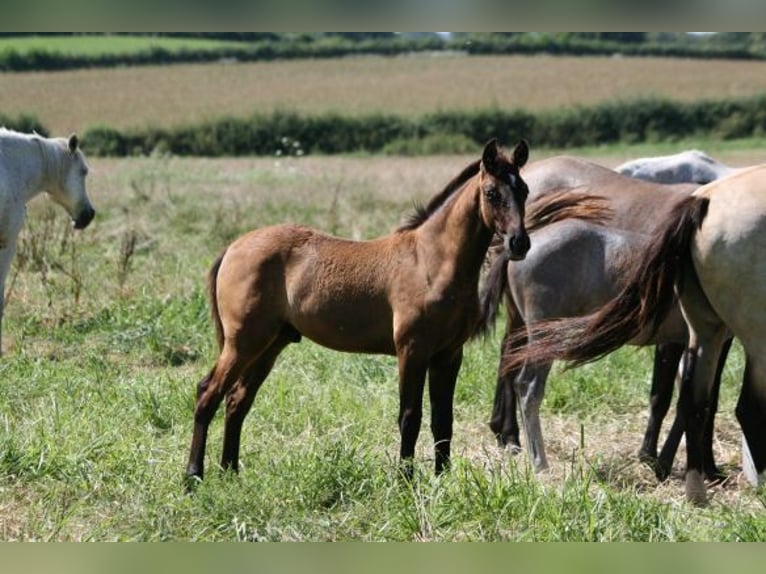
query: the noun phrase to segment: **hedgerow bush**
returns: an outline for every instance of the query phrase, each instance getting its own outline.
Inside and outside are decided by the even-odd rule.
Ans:
[[[46,137],[50,135],[46,127],[42,125],[35,115],[23,114],[13,117],[0,113],[0,126],[5,128],[27,133],[35,132]]]
[[[575,107],[534,114],[521,110],[492,109],[465,111],[443,111],[414,118],[381,114],[362,116],[346,116],[336,113],[309,115],[281,111],[242,118],[228,117],[180,127],[119,130],[107,127],[94,127],[85,133],[85,146],[90,154],[105,156],[149,155],[158,152],[184,156],[284,155],[394,152],[397,148],[408,154],[438,148],[442,152],[463,153],[468,141],[480,146],[493,136],[509,142],[525,136],[536,147],[573,147],[614,143],[630,144],[674,140],[691,136],[704,136],[724,139],[760,136],[766,131],[766,95],[747,99],[683,103],[660,99],[648,99],[626,102],[609,102],[590,107]],[[445,141],[437,146],[434,141],[442,137]]]

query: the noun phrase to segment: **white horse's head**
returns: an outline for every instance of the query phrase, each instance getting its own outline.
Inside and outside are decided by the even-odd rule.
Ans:
[[[79,147],[79,138],[73,134],[68,139],[62,138],[57,140],[56,167],[53,171],[55,175],[49,173],[49,182],[47,186],[47,191],[51,198],[65,208],[70,215],[75,229],[84,229],[93,219],[95,212],[86,191],[85,181],[89,168],[84,155]]]

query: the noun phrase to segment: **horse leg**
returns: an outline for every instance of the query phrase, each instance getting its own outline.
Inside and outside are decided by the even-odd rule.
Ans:
[[[735,412],[742,429],[747,445],[755,472],[755,476],[746,475],[749,481],[758,484],[762,483],[766,477],[766,366],[763,362],[763,355],[747,352],[743,384]]]
[[[400,402],[398,420],[398,424],[400,432],[400,457],[402,473],[406,479],[411,480],[414,475],[414,468],[413,463],[415,447],[419,433],[422,419],[422,401],[426,374],[428,367],[427,361],[419,357],[407,348],[398,351],[399,378],[399,390]]]
[[[527,448],[534,470],[538,472],[549,468],[545,452],[543,436],[540,422],[539,411],[544,395],[547,377],[551,367],[551,363],[533,366],[527,363],[523,366],[515,382],[515,390],[520,402],[521,408],[522,421],[525,431],[528,444]]]
[[[187,470],[187,477],[194,477],[202,479],[204,474],[204,459],[209,425],[224,396],[241,375],[245,366],[240,359],[238,353],[226,344],[216,364],[207,376],[200,381],[197,390],[197,398],[194,417],[194,428]]]
[[[703,437],[703,466],[706,478],[712,481],[721,481],[726,479],[726,474],[718,468],[715,462],[713,451],[713,442],[715,415],[717,413],[721,381],[722,376],[726,361],[733,341],[733,337],[728,337],[723,345],[718,363],[712,388],[710,414],[708,418]]]
[[[520,433],[517,415],[517,398],[514,387],[514,382],[518,376],[519,370],[505,372],[505,362],[503,357],[513,349],[510,339],[510,333],[506,332],[501,349],[501,356],[498,368],[497,380],[492,415],[489,425],[495,435],[499,447],[504,448],[509,445],[512,453],[516,454],[521,451],[520,440]]]
[[[439,355],[430,362],[428,373],[430,403],[431,407],[431,428],[434,441],[435,455],[435,474],[439,475],[450,466],[450,448],[453,428],[453,399],[458,374],[462,361],[463,354],[461,348],[456,352],[450,353],[443,357]]]
[[[252,405],[258,390],[272,369],[277,357],[289,343],[299,340],[295,335],[295,330],[285,328],[283,332],[259,358],[247,368],[226,396],[226,409],[223,444],[221,459],[221,468],[225,470],[230,469],[237,473],[239,468],[239,457],[241,433],[243,422]]]
[[[650,407],[649,418],[641,447],[638,454],[640,460],[650,465],[659,479],[663,481],[670,469],[663,468],[657,454],[657,446],[662,423],[667,413],[672,397],[674,384],[679,362],[685,348],[684,344],[669,343],[655,345],[654,364],[652,382],[650,393]]]
[[[10,269],[11,262],[14,254],[16,241],[15,238],[4,247],[0,249],[0,356],[2,356],[2,323],[4,310],[5,294],[5,283],[7,275]]]
[[[702,444],[703,468],[705,477],[712,481],[719,481],[725,479],[726,475],[718,469],[715,463],[713,452],[713,442],[714,420],[717,410],[721,379],[725,364],[733,339],[729,337],[723,345],[716,370],[711,392],[710,407],[703,433]],[[678,411],[672,425],[657,461],[655,470],[658,480],[663,481],[668,478],[681,438],[684,433],[684,423]],[[681,372],[685,372],[687,368],[684,363]]]
[[[705,504],[707,499],[706,488],[703,480],[704,454],[704,436],[710,414],[711,400],[715,378],[723,346],[728,336],[727,328],[712,308],[696,280],[687,274],[681,297],[682,310],[690,331],[689,346],[686,352],[686,358],[679,396],[678,412],[686,432],[687,454],[686,477],[686,499],[695,504]]]

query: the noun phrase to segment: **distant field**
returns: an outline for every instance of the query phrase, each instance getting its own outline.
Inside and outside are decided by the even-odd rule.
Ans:
[[[24,54],[33,51],[40,51],[57,52],[68,55],[80,55],[87,56],[117,54],[131,54],[155,48],[160,48],[171,51],[190,49],[200,50],[241,45],[236,43],[216,40],[157,37],[111,36],[89,36],[43,37],[39,36],[23,37],[0,38],[0,54],[6,51],[12,50],[20,54]]]
[[[135,126],[184,124],[225,115],[239,116],[282,108],[311,113],[334,111],[350,114],[365,114],[377,111],[411,115],[440,110],[491,108],[538,110],[656,96],[682,101],[750,96],[766,91],[766,62],[600,57],[505,56],[469,57],[456,54],[393,56],[249,63],[226,63],[86,70],[51,73],[0,73],[0,108],[5,114],[34,113],[53,133],[64,133],[100,124],[120,128]]]

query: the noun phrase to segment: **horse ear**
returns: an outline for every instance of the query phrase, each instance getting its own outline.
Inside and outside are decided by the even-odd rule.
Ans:
[[[512,155],[512,160],[514,164],[517,168],[521,168],[527,163],[529,155],[529,147],[527,141],[523,138],[517,145],[514,149]]]
[[[78,149],[79,143],[79,139],[77,135],[76,134],[72,134],[69,138],[68,142],[68,146],[71,153],[76,153],[74,152]]]
[[[498,142],[495,137],[485,144],[482,156],[482,162],[484,169],[490,172],[494,172],[497,158],[500,153]]]

